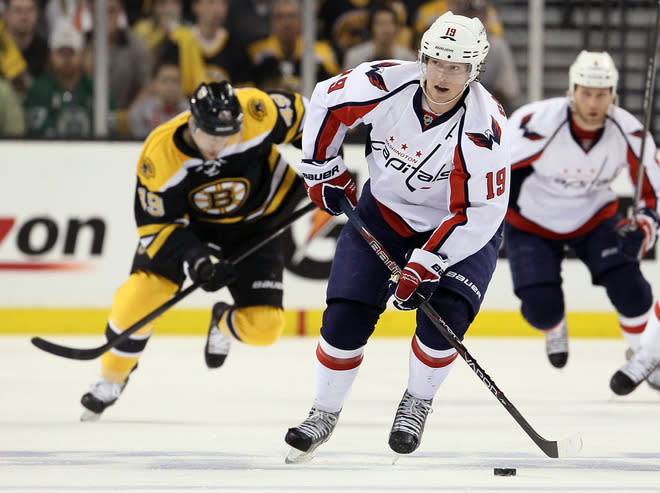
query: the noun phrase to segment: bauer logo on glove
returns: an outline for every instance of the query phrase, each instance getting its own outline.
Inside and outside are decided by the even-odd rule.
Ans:
[[[329,160],[321,162],[309,160],[303,160],[298,166],[305,181],[305,186],[310,198],[316,205],[332,215],[342,215],[341,202],[346,196],[354,209],[357,204],[357,188],[341,157],[337,156]]]
[[[390,290],[394,295],[395,299],[394,303],[395,307],[401,310],[410,310],[418,308],[421,303],[430,299],[437,288],[441,277],[447,267],[447,262],[437,254],[423,249],[414,249],[400,275],[398,281],[390,280]]]

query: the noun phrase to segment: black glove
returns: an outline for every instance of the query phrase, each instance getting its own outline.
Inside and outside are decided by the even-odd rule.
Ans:
[[[238,278],[234,265],[221,257],[221,252],[220,248],[212,244],[207,244],[201,246],[195,247],[186,252],[183,259],[184,271],[193,283],[200,283],[203,290],[210,292],[216,291],[233,282]]]

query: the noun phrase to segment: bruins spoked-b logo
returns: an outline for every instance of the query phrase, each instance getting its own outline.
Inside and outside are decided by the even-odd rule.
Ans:
[[[191,202],[197,210],[205,214],[211,215],[222,216],[230,214],[240,208],[248,196],[250,184],[245,178],[225,178],[209,184],[205,185],[193,190],[190,195]]]

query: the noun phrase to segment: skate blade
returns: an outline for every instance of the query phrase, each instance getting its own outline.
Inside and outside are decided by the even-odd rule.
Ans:
[[[401,456],[401,454],[395,453],[392,459],[392,465],[396,465]]]
[[[313,459],[314,455],[313,451],[305,452],[299,450],[292,447],[289,451],[285,459],[285,464],[300,464],[309,462]]]
[[[94,413],[93,411],[89,410],[86,409],[82,414],[80,418],[81,423],[82,422],[94,422],[99,420],[102,414],[98,413]]]

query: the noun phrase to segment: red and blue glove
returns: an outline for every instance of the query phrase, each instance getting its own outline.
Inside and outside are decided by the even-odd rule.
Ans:
[[[390,280],[389,288],[395,298],[394,303],[395,307],[401,310],[412,310],[418,308],[421,303],[430,299],[438,286],[440,279],[447,267],[447,261],[435,253],[423,249],[415,248],[412,252],[397,281]]]
[[[309,197],[316,205],[332,215],[341,215],[342,211],[340,205],[345,196],[355,209],[357,202],[357,188],[340,155],[329,160],[321,162],[310,160],[302,160],[297,167],[301,171]]]
[[[643,208],[632,218],[627,218],[622,220],[617,223],[616,228],[619,247],[622,253],[628,257],[633,258],[640,259],[652,248],[656,241],[658,224],[660,223],[660,218],[655,210],[647,208]]]

